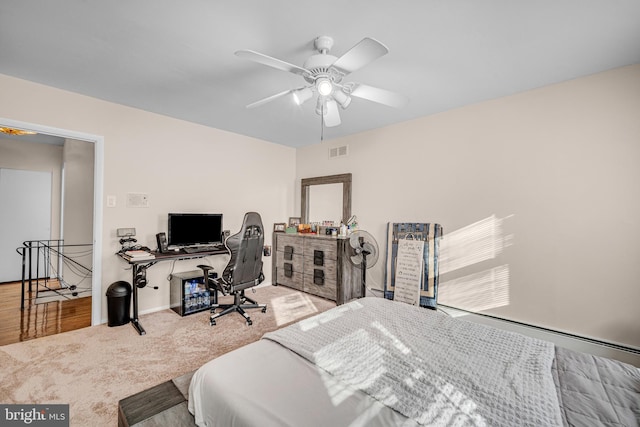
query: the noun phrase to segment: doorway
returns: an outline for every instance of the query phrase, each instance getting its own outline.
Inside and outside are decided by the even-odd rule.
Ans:
[[[101,273],[102,229],[103,161],[103,137],[74,131],[7,119],[0,117],[0,126],[33,131],[43,135],[91,144],[93,155],[88,161],[92,163],[92,195],[89,208],[92,212],[89,228],[90,232],[89,239],[93,249],[90,256],[90,261],[92,269],[90,288],[92,293],[95,297],[91,299],[91,325],[96,325],[102,322],[101,304],[102,300]],[[60,237],[66,234],[73,235],[74,230],[68,229],[65,234],[65,225],[75,221],[74,214],[87,207],[68,212],[61,208],[59,221],[53,220],[52,225],[59,228]],[[59,204],[64,204],[63,200],[67,199],[66,203],[70,204],[66,194],[61,194]],[[74,188],[73,194],[78,193]],[[56,201],[52,200],[54,206]]]

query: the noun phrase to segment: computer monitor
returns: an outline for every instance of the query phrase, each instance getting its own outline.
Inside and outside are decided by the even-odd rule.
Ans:
[[[222,234],[223,234],[222,214],[202,213],[168,213],[168,245],[182,247],[188,246],[209,245],[219,244],[223,242]]]

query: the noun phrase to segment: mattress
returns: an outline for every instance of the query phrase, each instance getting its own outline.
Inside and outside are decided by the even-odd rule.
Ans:
[[[588,355],[530,341],[526,338],[482,325],[478,333],[477,324],[447,317],[433,311],[385,300],[369,303],[370,297],[328,311],[290,327],[296,332],[292,335],[278,331],[258,341],[213,360],[196,371],[190,384],[189,408],[198,426],[325,426],[329,425],[368,426],[469,425],[589,425],[640,426],[640,370],[624,363]],[[356,372],[338,373],[332,366],[350,357],[344,337],[354,337],[366,329],[366,323],[374,323],[376,329],[393,338],[388,341],[404,353],[419,353],[420,369],[411,366],[408,372],[422,371],[425,382],[437,384],[448,401],[433,411],[436,401],[429,396],[419,398],[433,414],[428,418],[417,416],[403,407],[401,399],[414,403],[411,396],[394,401],[387,400]],[[493,384],[489,374],[482,373],[479,380],[460,367],[460,355],[469,358],[463,362],[483,373],[487,369],[478,353],[503,350],[479,348],[495,346],[496,336],[510,338],[503,345],[516,351],[515,361],[522,359],[542,380],[541,390],[529,390],[530,384],[516,384],[522,368],[513,369],[509,358],[499,362],[508,373],[506,388],[516,390],[515,397],[509,397],[507,392],[499,392],[497,406],[523,405],[522,401],[533,402],[516,413],[531,413],[530,418],[507,419],[511,413],[492,413],[496,396],[487,397],[491,390],[482,390],[482,376],[487,375],[487,384]],[[386,381],[376,380],[389,390],[389,378],[398,378],[398,388],[387,395],[397,398],[407,386],[406,366],[414,362],[393,356],[400,369],[385,367]],[[388,317],[404,329],[407,321],[401,317],[408,312],[413,320],[413,309],[420,310],[414,321],[419,331],[393,331],[393,325],[386,324]],[[341,344],[328,351],[336,356],[330,364],[320,363],[319,350],[330,348],[322,342],[325,336]],[[475,348],[467,346],[469,339],[461,339],[467,330],[491,339],[480,340]],[[445,350],[428,350],[410,341],[423,341],[423,337]],[[317,333],[308,344],[301,342],[300,331],[312,328]],[[545,350],[534,360],[530,350],[517,351],[533,344]],[[414,395],[423,396],[424,391],[412,379],[409,389]],[[362,313],[371,311],[368,305],[379,306],[373,311],[376,321],[370,322]],[[538,408],[530,394],[548,394]],[[431,360],[450,359],[451,367],[442,366],[440,360],[433,369]],[[379,349],[379,345],[366,342],[365,346],[353,351],[368,352],[368,347]],[[545,351],[551,347],[551,359],[547,362]],[[551,384],[551,392],[546,387],[546,380]],[[357,312],[352,305],[366,310]],[[460,399],[462,395],[469,397],[465,402]],[[455,333],[447,333],[450,326]],[[551,401],[554,408],[546,407]]]
[[[288,427],[360,426],[383,427],[399,425],[410,427],[418,425],[362,392],[337,381],[316,366],[275,342],[267,340],[259,340],[207,363],[195,372],[190,385],[189,396],[189,411],[194,415],[197,426],[220,427]]]

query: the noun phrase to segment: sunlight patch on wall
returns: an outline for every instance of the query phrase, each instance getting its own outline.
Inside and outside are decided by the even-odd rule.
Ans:
[[[439,302],[445,305],[449,305],[453,307],[475,312],[499,307],[509,305],[510,301],[509,290],[509,270],[508,265],[503,265],[488,270],[462,277],[446,281],[441,281],[439,285]]]
[[[453,271],[494,258],[503,252],[508,240],[503,235],[502,224],[504,220],[492,215],[492,216],[449,233],[444,234],[441,242],[439,263],[440,274],[444,274]]]
[[[504,221],[512,216],[501,218],[491,216],[449,233],[444,234],[440,248],[439,269],[440,277],[438,293],[438,302],[453,307],[473,311],[488,310],[509,304],[509,265],[492,266],[489,262],[498,258],[511,243],[513,237],[504,233]],[[486,269],[459,277],[447,279],[446,275],[457,271],[456,276],[467,273],[462,269],[469,268],[473,271],[479,270],[482,263],[486,263]]]

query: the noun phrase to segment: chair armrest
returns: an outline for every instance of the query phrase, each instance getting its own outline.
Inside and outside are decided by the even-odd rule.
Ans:
[[[223,295],[227,295],[228,293],[224,288],[223,283],[220,283],[220,279],[212,279],[209,275],[210,270],[211,271],[215,269],[209,265],[197,265],[197,267],[203,270],[203,276],[204,282],[210,290],[211,289],[216,290],[222,292]]]

